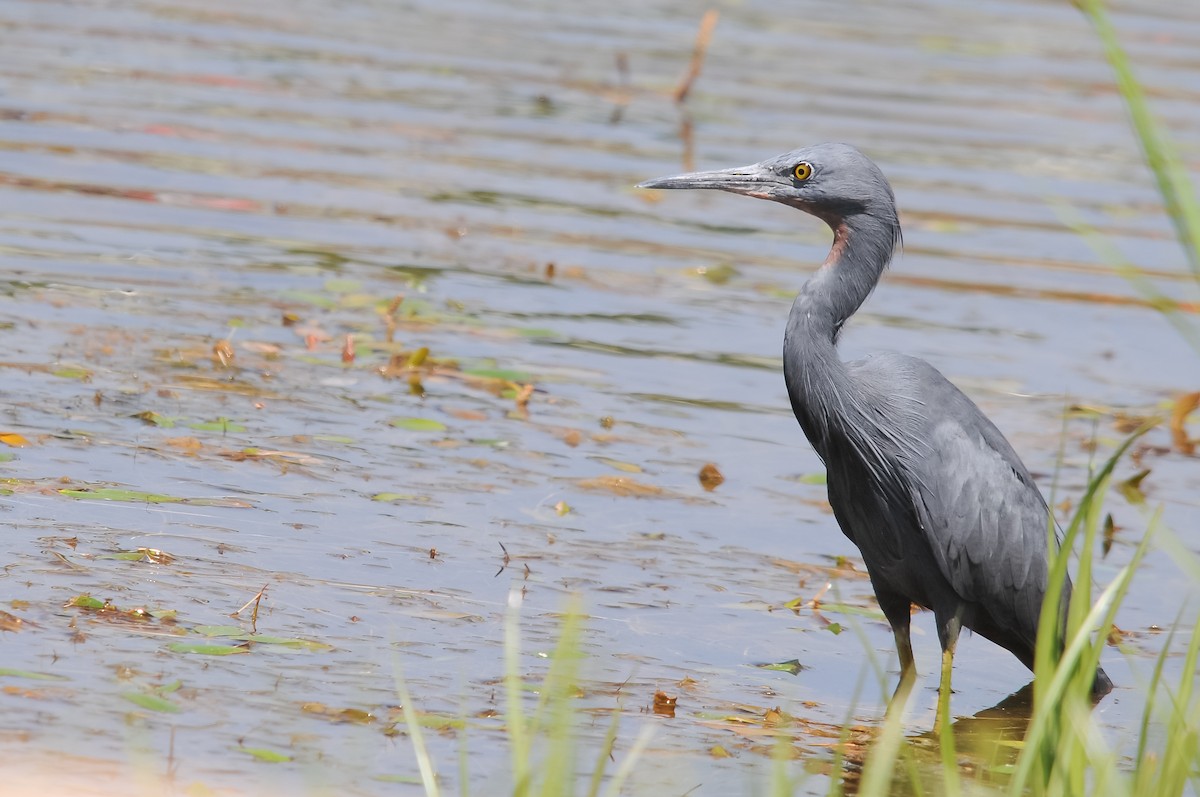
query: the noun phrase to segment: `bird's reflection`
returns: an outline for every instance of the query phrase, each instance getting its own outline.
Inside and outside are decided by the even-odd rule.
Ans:
[[[1003,781],[1020,752],[1020,744],[1029,726],[1033,710],[1033,681],[993,706],[982,710],[971,716],[958,718],[951,725],[956,754],[960,763],[960,774],[987,782]],[[906,747],[897,758],[897,770],[894,774],[891,795],[929,794],[931,786],[940,785],[941,748],[938,734],[932,730],[907,736],[904,742]],[[844,763],[844,795],[857,795],[862,770],[871,748],[868,744],[855,753],[847,752]],[[917,767],[915,772],[904,763],[906,759]],[[921,771],[928,767],[928,773]]]

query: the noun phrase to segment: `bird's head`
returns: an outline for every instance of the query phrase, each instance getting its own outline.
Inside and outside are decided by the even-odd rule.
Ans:
[[[637,187],[659,189],[715,189],[783,203],[816,216],[835,228],[841,221],[862,213],[894,224],[896,213],[893,192],[882,172],[872,161],[852,146],[839,143],[824,143],[797,149],[746,167],[691,173],[641,182]]]

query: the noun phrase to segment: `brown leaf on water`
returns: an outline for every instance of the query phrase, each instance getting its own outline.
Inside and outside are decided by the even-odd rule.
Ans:
[[[525,384],[520,388],[515,397],[515,401],[518,408],[526,408],[535,388],[534,384]]]
[[[223,392],[259,398],[279,398],[274,392],[253,384],[237,381],[233,381],[227,377],[214,377],[201,374],[188,374],[184,373],[173,376],[173,383],[164,387],[168,389],[185,389],[203,391]]]
[[[711,463],[707,463],[701,469],[699,473],[699,480],[702,487],[707,491],[712,492],[717,487],[724,482],[725,478],[715,464]]]
[[[785,716],[780,707],[776,707],[765,711],[763,719],[763,723],[765,727],[774,727],[783,724],[785,720]]]
[[[566,429],[561,433],[560,437],[565,444],[571,447],[577,447],[582,440],[582,435],[580,431],[576,429]]]
[[[1177,397],[1174,403],[1169,424],[1174,446],[1179,452],[1189,456],[1194,455],[1197,441],[1189,438],[1186,429],[1186,422],[1189,414],[1195,410],[1200,404],[1200,392],[1193,392]]]
[[[352,334],[346,334],[341,354],[341,359],[343,363],[350,363],[354,362],[356,355],[354,337]]]
[[[22,629],[24,625],[24,621],[20,618],[6,611],[0,610],[0,631],[18,631]]]
[[[142,556],[141,561],[167,565],[172,564],[175,560],[174,556],[162,550],[152,548],[140,547],[135,551]]]
[[[3,694],[37,700],[69,700],[73,697],[74,691],[60,687],[25,687],[17,685],[7,685],[2,688]]]
[[[487,420],[487,414],[481,411],[468,409],[450,408],[446,408],[445,413],[460,420],[473,421],[482,421]]]
[[[405,298],[403,294],[398,294],[389,303],[384,311],[385,335],[385,339],[388,344],[394,342],[395,334],[397,327],[397,313]]]
[[[212,349],[214,361],[224,367],[228,367],[233,360],[235,355],[231,343],[228,339],[221,339],[214,344]]]
[[[1154,418],[1151,416],[1146,416],[1129,414],[1121,412],[1115,412],[1113,418],[1113,423],[1115,430],[1123,434],[1130,434]]]
[[[578,480],[577,485],[583,489],[609,492],[619,496],[630,496],[639,497],[662,496],[665,492],[662,488],[641,482],[624,476],[607,475],[593,478]]]
[[[1114,522],[1112,515],[1110,513],[1105,516],[1103,524],[1102,541],[1102,549],[1103,555],[1107,556],[1110,552],[1114,541],[1116,532],[1118,528]]]
[[[368,711],[362,709],[350,708],[339,709],[327,706],[319,702],[305,702],[300,707],[303,712],[323,717],[336,723],[369,724],[373,723],[376,719],[375,715]]]
[[[0,442],[11,447],[26,447],[31,445],[30,441],[21,434],[14,432],[0,432]]]
[[[180,450],[183,453],[194,457],[203,447],[203,443],[198,438],[190,436],[170,438],[163,441],[167,446]]]
[[[654,693],[652,709],[655,714],[673,718],[675,715],[677,697],[667,695],[664,691],[659,690]]]

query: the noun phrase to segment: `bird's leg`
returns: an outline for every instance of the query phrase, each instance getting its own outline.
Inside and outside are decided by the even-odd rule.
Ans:
[[[893,630],[900,667],[900,681],[897,688],[898,692],[901,685],[907,682],[911,683],[915,678],[916,674],[915,663],[911,645],[910,628],[908,623],[896,625]]]
[[[942,651],[941,669],[936,716],[934,726],[934,733],[940,733],[943,728],[948,728],[950,721],[950,711],[951,679],[954,651],[954,645]]]
[[[961,625],[962,608],[960,607],[954,614],[946,618],[938,617],[939,636],[942,648],[941,668],[936,716],[934,726],[934,732],[939,733],[944,729],[949,729],[950,721],[950,710],[951,682],[953,660]]]
[[[892,697],[888,705],[887,712],[890,713],[894,710],[901,710],[906,703],[916,678],[916,671],[910,636],[910,626],[908,622],[898,622],[893,625],[893,630],[900,667],[900,678]]]
[[[905,598],[880,588],[874,584],[880,607],[886,616],[893,631],[900,667],[900,679],[888,705],[888,712],[903,709],[915,681],[916,672],[910,637],[911,611],[911,602]]]

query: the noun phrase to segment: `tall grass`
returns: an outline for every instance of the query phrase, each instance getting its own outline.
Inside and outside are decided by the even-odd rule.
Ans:
[[[606,779],[608,763],[614,758],[621,714],[619,708],[613,710],[606,734],[593,755],[589,776],[583,785],[577,767],[583,753],[583,738],[578,730],[577,709],[583,659],[582,640],[584,616],[578,595],[572,598],[563,612],[558,639],[550,658],[550,667],[541,681],[531,686],[538,698],[532,712],[526,706],[527,683],[521,672],[520,592],[511,592],[504,627],[505,736],[511,764],[511,785],[505,792],[516,797],[565,797],[578,794],[612,797],[617,797],[649,741],[651,728],[646,726],[622,757],[616,772]],[[440,797],[440,779],[424,740],[420,719],[404,679],[398,673],[396,686],[422,785],[427,797]],[[467,722],[460,731],[459,790],[461,797],[469,796],[470,762],[465,752]],[[501,793],[496,773],[489,773],[488,797]]]
[[[1121,44],[1115,28],[1102,0],[1073,0],[1095,30],[1115,75],[1118,89],[1126,107],[1144,158],[1151,171],[1174,231],[1195,281],[1200,285],[1200,201],[1190,176],[1170,136],[1151,111],[1144,88],[1136,78],[1130,59]],[[1200,354],[1200,324],[1178,312],[1179,304],[1161,293],[1137,266],[1127,261],[1105,237],[1073,213],[1066,212],[1068,223],[1087,240],[1100,255],[1130,281],[1149,303],[1164,313],[1196,351]]]

